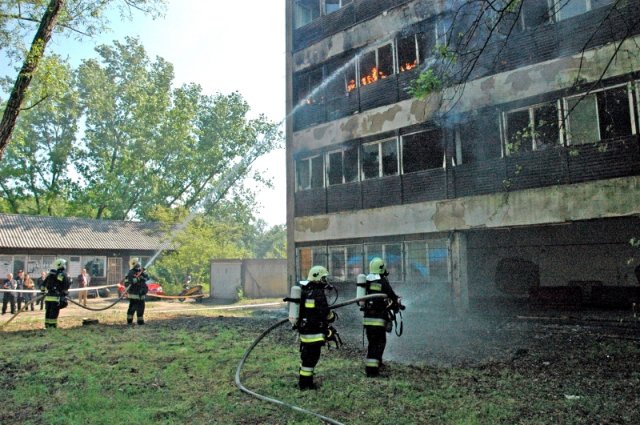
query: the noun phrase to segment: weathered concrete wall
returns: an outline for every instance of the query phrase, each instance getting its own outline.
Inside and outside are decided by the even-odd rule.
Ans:
[[[242,289],[244,296],[251,298],[276,297],[286,296],[288,292],[287,273],[287,260],[269,259],[248,259],[244,260],[211,260],[211,296],[220,299],[236,299],[238,295],[238,290]]]
[[[640,50],[636,48],[640,41],[640,36],[625,41],[619,53],[619,59],[608,64],[614,53],[616,46],[612,44],[588,51],[583,55],[577,55],[555,59],[469,82],[464,86],[464,96],[458,96],[462,91],[460,87],[456,87],[444,93],[442,97],[432,96],[426,101],[422,101],[411,99],[391,105],[369,110],[356,115],[333,121],[294,133],[291,145],[295,152],[323,148],[357,138],[375,135],[386,131],[390,131],[431,120],[438,111],[449,111],[450,115],[466,112],[490,105],[497,105],[572,87],[579,68],[580,75],[585,83],[597,81],[602,74],[603,79],[624,75],[640,68]],[[604,72],[606,65],[610,67]]]
[[[536,224],[557,224],[580,220],[640,215],[640,176],[591,182],[478,196],[395,206],[366,210],[299,218],[295,219],[294,238],[297,243],[301,242],[424,233],[430,233],[481,228],[498,228],[524,226]]]

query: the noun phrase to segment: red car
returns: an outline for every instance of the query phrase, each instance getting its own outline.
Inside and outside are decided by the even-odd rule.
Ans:
[[[147,281],[148,293],[147,295],[164,295],[163,289],[161,285],[157,282],[153,280]],[[125,290],[124,280],[121,280],[117,285],[118,293],[121,297]]]

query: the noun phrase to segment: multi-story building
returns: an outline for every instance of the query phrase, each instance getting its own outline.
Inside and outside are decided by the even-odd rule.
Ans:
[[[464,308],[510,297],[516,299],[546,292],[551,298],[604,304],[637,295],[638,283],[634,274],[640,251],[629,241],[640,238],[640,164],[638,103],[640,84],[640,6],[637,1],[595,0],[527,0],[513,3],[511,13],[491,16],[485,7],[483,22],[460,18],[462,1],[426,0],[287,0],[287,147],[289,283],[304,277],[312,264],[326,265],[333,276],[354,282],[374,255],[385,258],[393,280],[404,294],[427,294],[429,299]],[[467,53],[481,51],[466,78],[452,82],[420,101],[407,90],[422,72],[438,68],[443,56],[459,47],[474,22],[497,31],[478,31],[466,45]],[[458,52],[456,70],[471,62]]]

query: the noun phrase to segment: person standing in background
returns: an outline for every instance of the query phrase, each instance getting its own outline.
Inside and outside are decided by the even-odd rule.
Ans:
[[[47,274],[45,271],[41,271],[40,277],[37,279],[36,284],[37,289],[41,291],[42,293],[42,289],[44,286],[44,282]],[[38,302],[39,307],[40,305],[40,310],[43,310],[44,306],[44,296],[41,296],[39,301]]]
[[[88,288],[90,280],[90,278],[87,272],[86,268],[83,268],[81,273],[78,277],[78,288]],[[78,302],[86,306],[87,302],[87,290],[83,290],[79,292],[78,298]]]
[[[32,302],[33,298],[33,293],[26,292],[22,295],[25,303],[25,310],[29,310],[28,309],[29,304],[32,312],[35,310],[34,303]],[[34,290],[35,285],[29,274],[25,274],[24,279],[24,285],[23,285],[25,290]]]
[[[6,314],[7,310],[7,305],[10,304],[10,310],[11,314],[15,314],[16,305],[15,298],[15,293],[10,291],[15,290],[17,285],[12,273],[8,273],[7,276],[2,285],[2,289],[7,290],[7,291],[3,293],[2,314]]]
[[[24,274],[23,270],[19,270],[17,273],[16,280],[15,278],[16,285],[16,289],[20,291],[24,290]],[[22,292],[16,292],[17,304],[17,310],[20,311],[24,300],[24,293]]]

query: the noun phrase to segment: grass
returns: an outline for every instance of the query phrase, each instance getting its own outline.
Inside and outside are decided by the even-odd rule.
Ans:
[[[238,390],[234,383],[235,370],[242,355],[260,333],[278,319],[236,311],[198,311],[182,317],[179,313],[154,316],[151,308],[147,326],[128,328],[122,324],[121,314],[103,313],[97,326],[80,326],[72,319],[64,320],[60,329],[42,330],[41,318],[19,321],[0,337],[0,423],[68,425],[161,424],[319,424],[319,420],[251,397]],[[294,333],[285,325],[263,340],[248,359],[242,375],[242,383],[251,390],[350,424],[439,425],[552,424],[633,423],[640,413],[635,391],[640,381],[636,367],[640,352],[636,342],[613,339],[594,344],[592,350],[578,354],[563,352],[556,358],[531,358],[525,363],[497,363],[482,367],[439,368],[392,364],[385,378],[369,379],[364,376],[359,340],[339,351],[324,349],[317,370],[320,390],[300,393],[296,388],[299,355]],[[612,353],[623,361],[621,365],[606,364],[606,357]],[[564,366],[558,370],[545,369],[543,361]],[[582,370],[578,360],[592,362]],[[573,394],[579,398],[567,398],[564,394]]]

